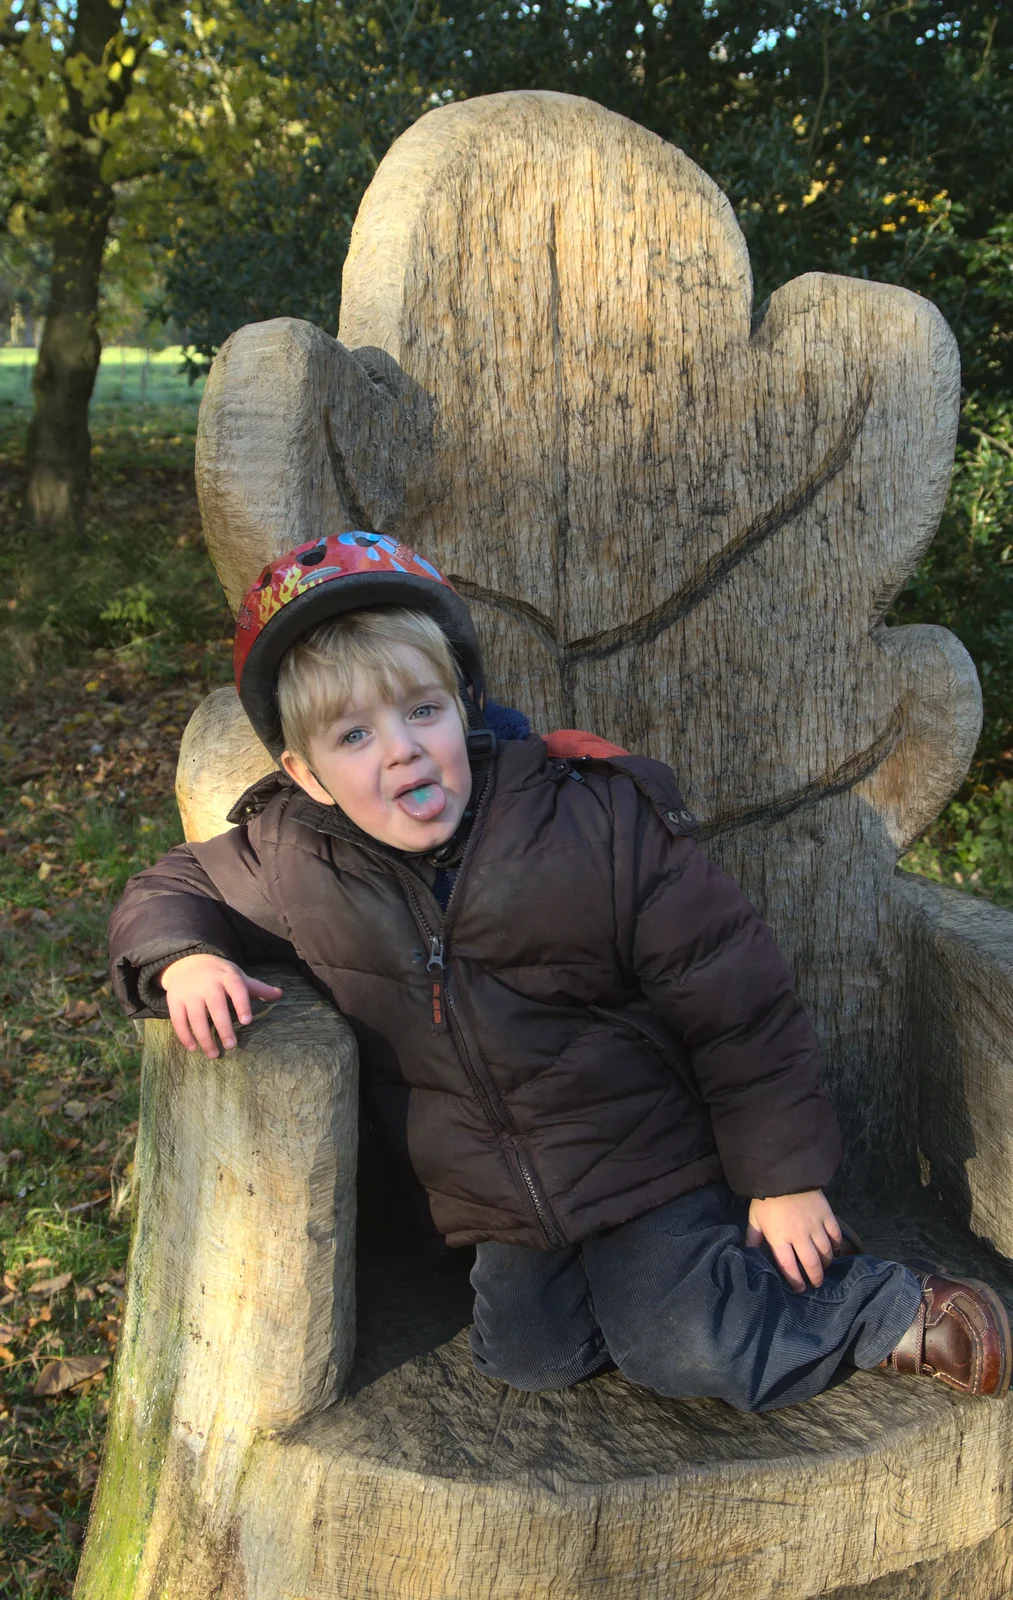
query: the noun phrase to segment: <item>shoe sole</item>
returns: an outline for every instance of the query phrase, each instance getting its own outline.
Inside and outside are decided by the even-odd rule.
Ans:
[[[946,1277],[972,1288],[978,1292],[990,1308],[1001,1333],[1003,1352],[1003,1367],[998,1388],[990,1394],[974,1396],[978,1398],[1001,1399],[1008,1393],[1013,1372],[1013,1338],[1005,1305],[996,1292],[984,1281],[971,1278],[942,1267],[938,1264],[916,1258],[905,1260],[902,1264],[916,1275],[928,1274]],[[948,1384],[947,1387],[955,1387],[955,1392],[967,1394],[967,1390]]]
[[[992,1310],[1002,1335],[1004,1362],[999,1386],[991,1393],[980,1397],[999,1400],[1003,1398],[1009,1390],[1013,1365],[1013,1345],[1009,1320],[1004,1303],[995,1291],[987,1284],[980,1280],[966,1278],[961,1280],[974,1288],[988,1304]]]

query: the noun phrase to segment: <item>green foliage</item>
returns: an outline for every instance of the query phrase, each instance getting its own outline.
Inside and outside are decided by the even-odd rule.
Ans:
[[[196,409],[195,400],[155,407],[103,405],[93,418],[96,496],[83,534],[55,533],[42,537],[7,517],[10,531],[5,542],[5,607],[0,612],[0,690],[7,692],[39,675],[49,673],[97,649],[142,661],[153,676],[170,677],[179,670],[179,658],[196,642],[231,637],[231,618],[206,554],[193,497],[192,462]],[[9,451],[21,433],[14,419],[7,423]],[[0,424],[0,467],[3,463],[4,430]]]
[[[99,614],[99,622],[104,623],[120,634],[122,642],[135,643],[156,632],[160,627],[173,626],[173,622],[161,612],[155,592],[147,584],[135,584],[123,590],[107,603]]]
[[[938,536],[892,610],[890,622],[936,622],[953,629],[973,657],[983,686],[984,722],[973,775],[975,783],[1013,774],[1013,402],[996,402],[987,407],[972,398],[965,403],[951,493]]]
[[[938,823],[908,853],[903,862],[906,868],[940,881],[950,882],[1013,908],[1013,781],[1005,780],[991,790],[976,787],[967,798],[953,801]]]
[[[68,649],[116,648],[158,639],[164,644],[218,635],[230,625],[202,546],[196,539],[180,547],[175,531],[152,520],[144,525],[145,545],[142,551],[118,530],[96,530],[85,551],[80,540],[54,536],[48,540],[47,562],[33,563],[28,544],[15,552],[19,570],[17,619],[20,636],[30,635],[36,663],[44,670],[67,657]],[[60,581],[53,582],[54,570],[60,573]]]
[[[192,160],[178,171],[182,201],[176,226],[163,233],[167,262],[162,310],[184,329],[187,342],[207,360],[234,328],[248,321],[282,315],[302,316],[333,332],[337,328],[341,267],[360,198],[390,143],[421,114],[459,91],[463,50],[461,31],[440,10],[439,0],[362,0],[358,5],[332,7],[309,0],[242,0],[243,28],[218,34],[218,70],[241,76],[251,70],[248,40],[257,39],[256,68],[262,75],[260,105],[272,136],[254,138],[241,166],[225,172],[217,162]]]
[[[285,168],[259,167],[237,189],[230,203],[230,227],[219,226],[217,186],[194,173],[183,176],[188,189],[186,220],[168,256],[162,315],[185,316],[184,339],[207,361],[235,328],[246,322],[284,315],[301,317],[336,333],[340,292],[340,263],[345,255],[355,211],[371,169],[366,152],[354,150],[344,166],[330,160],[325,167],[314,151],[290,156]]]
[[[207,355],[227,325],[284,310],[334,326],[340,259],[359,195],[392,138],[415,117],[445,99],[526,87],[588,95],[683,146],[730,194],[750,245],[760,298],[802,270],[830,270],[898,282],[934,298],[959,334],[970,388],[995,399],[1013,387],[1010,346],[1013,279],[1009,273],[1013,184],[1005,149],[1013,104],[1013,30],[1003,12],[977,0],[955,7],[943,0],[782,3],[765,0],[676,0],[650,7],[639,0],[506,0],[489,9],[481,0],[465,0],[448,16],[432,1],[409,9],[363,3],[341,10],[244,0],[246,24],[264,43],[265,92],[286,136],[253,152],[248,169],[220,178],[197,162],[189,170],[201,197],[173,233],[166,303]]]

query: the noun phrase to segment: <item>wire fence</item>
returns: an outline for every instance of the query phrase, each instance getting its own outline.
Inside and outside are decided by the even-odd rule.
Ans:
[[[198,406],[204,387],[202,379],[191,385],[182,369],[182,354],[178,346],[155,352],[137,347],[114,346],[104,349],[92,399],[93,406],[114,405],[160,406],[165,404]],[[37,352],[28,347],[0,346],[0,406],[29,409],[32,403],[32,382]]]

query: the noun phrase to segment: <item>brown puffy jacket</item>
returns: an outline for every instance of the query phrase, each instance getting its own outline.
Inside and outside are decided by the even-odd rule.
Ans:
[[[166,1014],[157,972],[181,954],[208,949],[244,965],[278,955],[303,967],[349,1021],[359,1040],[366,1111],[392,1157],[409,1163],[427,1190],[433,1221],[451,1245],[493,1239],[544,1248],[575,1241],[625,1221],[723,1175],[742,1196],[766,1196],[822,1187],[839,1163],[838,1130],[820,1083],[818,1046],[771,932],[742,894],[688,836],[694,826],[667,766],[639,757],[572,763],[551,759],[541,739],[503,743],[493,764],[446,914],[406,857],[361,833],[346,817],[282,783],[269,784],[260,814],[209,843],[181,846],[130,882],[111,922],[116,990],[131,1015]]]

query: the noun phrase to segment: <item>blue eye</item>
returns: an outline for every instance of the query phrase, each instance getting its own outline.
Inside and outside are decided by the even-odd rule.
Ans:
[[[346,745],[359,742],[361,738],[365,737],[365,730],[361,729],[352,729],[342,736],[340,743]]]

